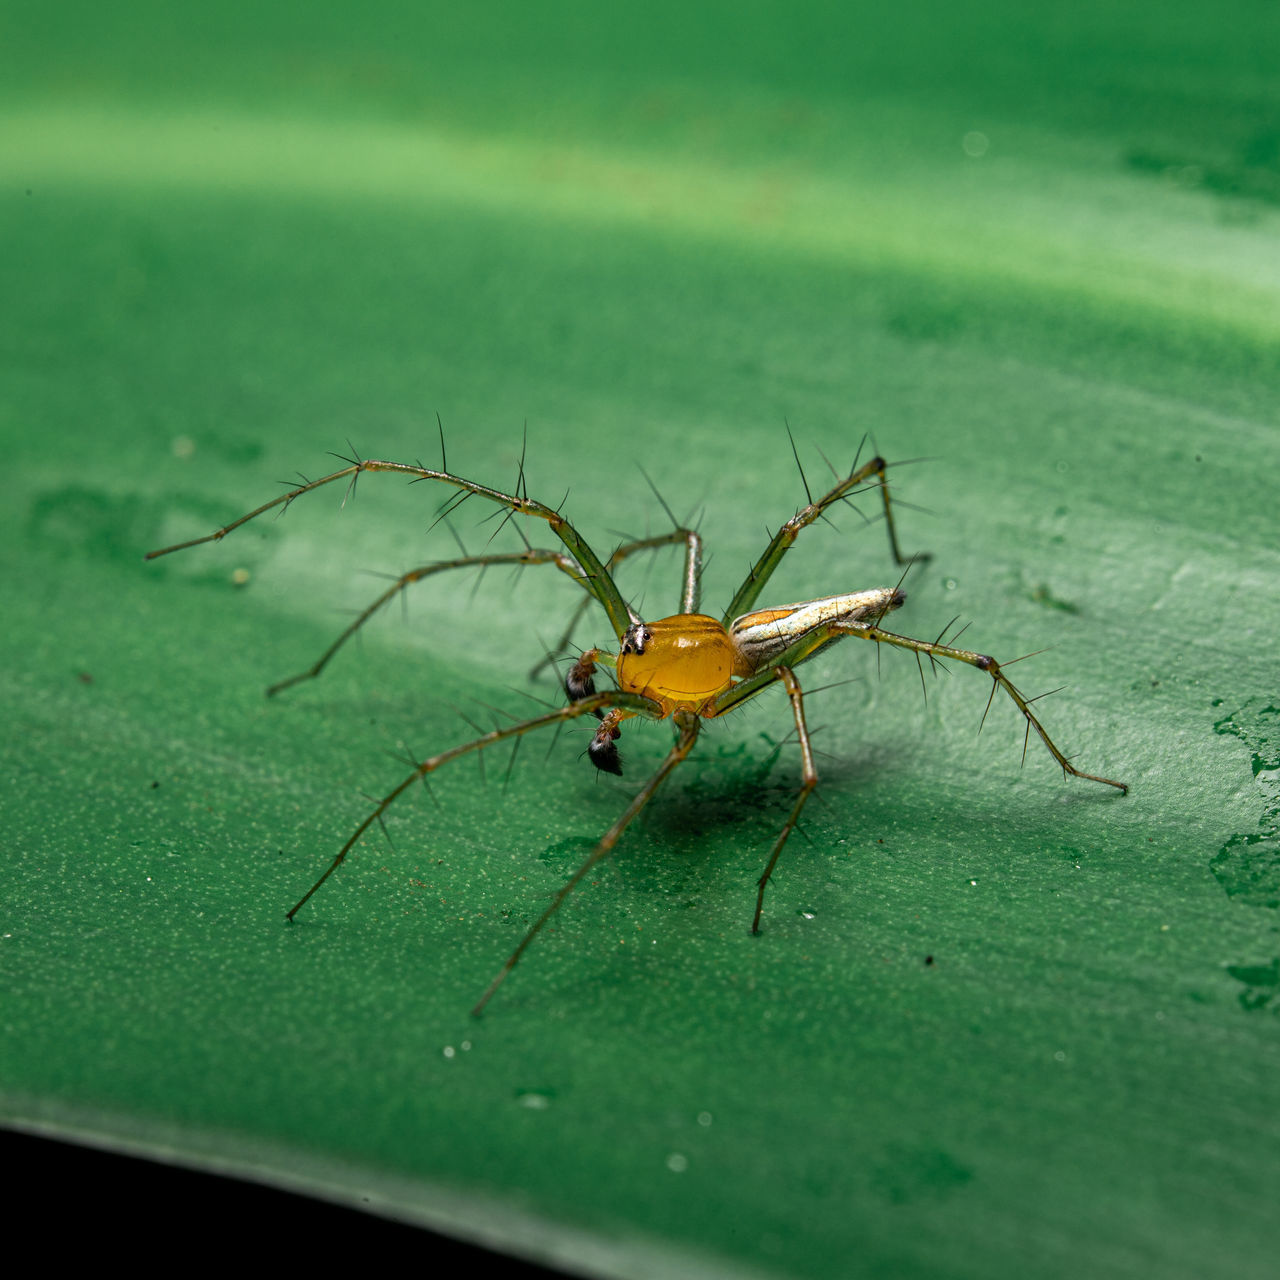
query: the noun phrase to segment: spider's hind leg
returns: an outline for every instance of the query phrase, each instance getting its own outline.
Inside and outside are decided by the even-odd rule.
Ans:
[[[849,474],[824,495],[815,500],[806,492],[809,501],[775,533],[766,550],[753,566],[722,617],[725,625],[749,610],[802,530],[819,519],[836,503],[845,502],[852,507],[851,498],[862,492],[876,490],[880,496],[892,554],[896,563],[905,566],[930,559],[928,552],[905,557],[899,545],[886,472],[890,464],[878,455],[859,467],[856,463]]]
[[[1006,676],[999,662],[991,656],[936,642],[922,641],[883,630],[877,620],[872,623],[858,623],[832,628],[841,634],[860,637],[914,652],[918,659],[922,654],[932,663],[942,659],[952,659],[985,671],[994,681],[987,705],[988,711],[997,688],[1003,689],[1025,719],[1027,742],[1031,731],[1035,731],[1064,774],[1106,785],[1127,793],[1127,784],[1102,776],[1084,772],[1076,768],[1054,742],[1029,705],[1034,699],[1025,697]]]
[[[772,849],[766,866],[759,880],[756,906],[752,924],[752,934],[758,933],[766,888],[783,847],[794,829],[805,804],[817,783],[818,777],[814,763],[811,743],[805,720],[801,687],[793,672],[787,667],[774,668],[777,677],[784,683],[793,711],[801,753],[803,773],[801,788],[794,805]]]

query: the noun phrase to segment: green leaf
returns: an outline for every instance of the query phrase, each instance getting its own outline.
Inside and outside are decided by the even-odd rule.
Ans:
[[[39,13],[0,40],[0,236],[7,247],[0,404],[9,483],[0,516],[5,734],[0,1114],[8,1124],[275,1181],[600,1275],[1257,1275],[1273,1267],[1280,1052],[1280,780],[1277,776],[1277,145],[1274,30],[1241,12],[955,10],[821,18],[742,3],[589,22],[572,6],[340,14],[221,6],[198,32],[91,7],[50,36]],[[891,469],[904,546],[934,555],[908,575],[898,630],[930,640],[957,614],[969,645],[1004,660],[1048,648],[1012,670],[1046,724],[1080,768],[1127,781],[1130,795],[1063,778],[1009,704],[972,668],[940,673],[851,640],[802,669],[822,778],[750,936],[756,881],[800,780],[786,697],[771,692],[720,723],[537,940],[479,1021],[467,1012],[524,933],[664,755],[668,726],[624,726],[625,777],[595,777],[581,724],[524,741],[517,759],[461,760],[395,805],[290,926],[283,916],[407,764],[562,698],[554,679],[527,677],[578,601],[573,584],[549,567],[436,576],[373,620],[318,679],[265,700],[266,686],[309,667],[392,574],[459,553],[432,487],[367,475],[347,502],[334,485],[210,545],[144,564],[145,550],[208,533],[348,452],[436,465],[439,411],[452,470],[498,488],[514,486],[527,422],[529,494],[563,508],[598,551],[667,526],[643,471],[707,539],[706,608],[724,607],[771,532],[805,500],[784,420],[815,489],[870,436]],[[894,584],[896,573],[872,503],[804,532],[760,604]],[[676,610],[680,557],[668,550],[628,562],[620,583],[648,617]],[[450,520],[467,551],[519,549],[519,536],[473,500]],[[610,641],[597,613],[576,640]]]

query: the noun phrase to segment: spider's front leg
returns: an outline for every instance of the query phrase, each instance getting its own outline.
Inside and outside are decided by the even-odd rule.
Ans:
[[[509,510],[504,520],[519,515],[543,519],[566,548],[572,568],[561,565],[604,610],[618,639],[639,619],[618,590],[610,573],[571,523],[557,510],[525,496],[522,466],[517,494],[509,494],[452,474],[444,469],[437,470],[420,465],[354,457],[341,459],[350,464],[324,477],[291,486],[287,492],[257,507],[211,533],[151,551],[144,558],[150,560],[207,543],[219,541],[243,525],[277,508],[285,509],[300,497],[331,484],[345,481],[350,497],[360,476],[367,473],[395,474],[408,478],[412,482],[435,481],[459,490],[443,509],[441,518],[475,495]]]
[[[390,586],[384,591],[355,618],[310,668],[270,686],[266,692],[269,697],[304,681],[318,677],[338,651],[368,620],[409,587],[439,572],[472,567],[486,568],[495,565],[509,564],[519,567],[551,563],[577,582],[581,576],[581,569],[571,557],[562,552],[528,547],[524,551],[470,556],[420,566],[396,577]],[[581,601],[583,609],[592,601],[589,595]]]
[[[651,700],[618,690],[589,695],[550,712],[519,723],[498,728],[477,738],[423,760],[397,785],[380,800],[375,807],[356,828],[323,873],[286,915],[290,921],[343,862],[351,850],[374,823],[382,823],[384,815],[396,800],[415,783],[449,762],[471,752],[480,751],[508,739],[519,738],[532,731],[584,715],[609,710],[627,716],[639,715],[655,719],[662,718],[662,709]]]
[[[678,732],[677,740],[657,770],[636,795],[623,813],[608,830],[593,850],[565,884],[542,914],[529,929],[472,1010],[473,1016],[479,1016],[490,999],[518,962],[529,945],[570,894],[595,865],[611,853],[626,829],[639,812],[643,809],[670,773],[687,758],[697,738],[701,723],[697,716],[687,712],[677,712],[674,717]]]

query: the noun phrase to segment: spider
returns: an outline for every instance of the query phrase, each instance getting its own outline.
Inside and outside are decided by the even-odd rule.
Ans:
[[[923,683],[922,654],[932,665],[948,658],[984,671],[993,681],[982,722],[999,687],[1026,720],[1023,757],[1033,729],[1066,775],[1127,791],[1127,784],[1078,770],[1055,744],[1025,698],[993,657],[943,641],[954,620],[931,642],[887,631],[881,623],[906,600],[900,585],[913,564],[927,557],[904,558],[899,547],[883,457],[858,464],[816,501],[804,479],[807,503],[779,528],[719,618],[700,613],[701,535],[671,519],[675,527],[665,534],[624,543],[604,562],[559,510],[527,497],[522,456],[515,494],[508,494],[450,473],[441,432],[441,468],[334,454],[346,466],[319,479],[292,484],[288,491],[208,535],[149,552],[147,560],[222,539],[243,524],[325,486],[347,480],[349,497],[362,473],[388,473],[456,488],[440,512],[442,519],[474,495],[505,508],[504,523],[517,514],[546,521],[564,550],[526,547],[517,552],[474,555],[422,565],[403,574],[355,618],[311,668],[268,688],[268,696],[318,675],[347,640],[377,611],[412,584],[439,572],[468,567],[554,565],[585,593],[550,661],[567,651],[575,624],[592,601],[600,607],[613,632],[610,646],[584,649],[563,678],[567,705],[492,731],[420,761],[362,820],[318,879],[286,914],[290,921],[340,865],[360,839],[413,784],[454,759],[549,726],[588,716],[598,720],[587,754],[598,771],[622,773],[618,741],[625,720],[672,720],[676,738],[666,757],[524,935],[472,1009],[478,1017],[544,926],[588,873],[612,851],[626,829],[693,748],[704,720],[727,714],[778,683],[790,700],[803,774],[798,794],[759,876],[751,931],[758,934],[767,883],[818,779],[797,667],[841,639],[853,637],[914,652]],[[894,561],[906,568],[896,587],[864,590],[764,609],[755,603],[799,534],[835,504],[868,490],[878,491]],[[681,543],[685,549],[678,613],[655,620],[643,620],[616,585],[613,573],[621,561],[638,552]],[[601,667],[610,673],[615,687],[598,691],[595,678]]]

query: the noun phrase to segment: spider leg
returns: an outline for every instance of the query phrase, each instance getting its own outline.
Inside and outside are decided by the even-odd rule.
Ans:
[[[384,814],[399,797],[416,782],[452,760],[511,738],[517,738],[531,731],[609,707],[622,709],[633,715],[661,718],[661,708],[642,696],[616,691],[610,691],[588,696],[540,716],[499,728],[420,762],[402,781],[383,797],[353,832],[329,866],[286,915],[290,921],[342,863],[350,851],[373,824],[381,822]]]
[[[797,539],[801,530],[820,518],[830,506],[847,498],[865,484],[870,488],[878,488],[882,501],[891,550],[896,563],[900,565],[927,559],[927,554],[904,558],[898,542],[886,474],[888,463],[878,455],[861,466],[857,466],[842,480],[816,501],[811,500],[775,533],[766,550],[752,568],[723,615],[722,621],[726,625],[749,610],[786,553]]]
[[[701,721],[692,713],[676,712],[676,718],[679,729],[679,737],[661,764],[589,855],[558,892],[552,901],[526,933],[472,1010],[472,1015],[478,1017],[533,940],[570,894],[595,865],[610,853],[627,827],[648,802],[668,775],[687,757],[697,738]]]
[[[532,565],[551,563],[577,581],[581,571],[573,559],[562,552],[530,548],[519,552],[470,556],[420,566],[401,575],[354,619],[310,668],[267,688],[267,696],[273,696],[285,689],[309,679],[318,677],[343,644],[373,616],[396,596],[412,585],[438,572],[475,566],[485,566],[497,564]],[[582,609],[591,602],[588,596],[580,602]]]
[[[617,548],[606,563],[606,570],[611,574],[620,563],[635,552],[649,550],[684,542],[686,547],[681,599],[681,613],[697,613],[699,604],[702,545],[701,535],[695,531],[677,527],[667,533],[626,543]],[[590,603],[589,597],[578,602],[560,639],[529,672],[529,679],[535,679],[544,668],[552,664],[569,650],[574,632]]]
[[[789,667],[774,668],[774,674],[783,681],[793,710],[801,753],[803,773],[801,788],[791,812],[774,844],[764,871],[759,880],[756,906],[752,926],[752,934],[758,933],[766,888],[783,847],[796,825],[801,812],[818,779],[804,713],[802,691],[797,679]]]
[[[151,559],[205,543],[219,541],[242,525],[278,507],[285,508],[304,494],[335,482],[347,481],[350,496],[359,477],[366,472],[391,473],[409,477],[411,481],[437,480],[462,491],[461,501],[475,494],[506,508],[512,513],[544,519],[565,546],[577,567],[574,577],[604,608],[617,637],[621,639],[630,626],[641,621],[622,596],[608,571],[585,540],[559,511],[522,495],[511,495],[443,471],[419,465],[354,457],[342,459],[350,464],[329,475],[293,486],[285,493],[245,514],[210,534],[149,552],[145,558]]]
[[[985,671],[993,679],[992,698],[997,687],[1003,689],[1026,720],[1027,734],[1034,730],[1065,774],[1111,786],[1127,794],[1128,784],[1078,770],[1053,741],[1029,705],[1034,699],[1027,699],[1006,676],[1000,664],[991,656],[936,642],[921,641],[886,631],[876,623],[853,623],[832,627],[834,635],[850,635],[902,648],[927,657],[932,661],[950,658]]]
[[[1030,706],[1035,699],[1026,697],[1009,681],[1000,663],[990,656],[936,641],[923,641],[890,632],[879,626],[885,614],[903,603],[900,590],[878,590],[790,607],[792,616],[811,610],[818,621],[798,633],[785,647],[771,647],[766,640],[760,644],[761,666],[756,673],[737,682],[714,700],[714,715],[722,715],[751,698],[775,681],[780,667],[794,668],[842,638],[851,636],[887,644],[927,657],[933,665],[944,659],[953,659],[987,672],[994,680],[987,706],[988,711],[997,688],[1002,688],[1026,720],[1027,738],[1033,729],[1066,775],[1093,781],[1127,792],[1127,784],[1076,769],[1054,742]],[[740,620],[733,633],[740,649],[750,649],[752,615]],[[822,617],[824,606],[852,606],[844,617]]]
[[[797,663],[812,655],[813,651],[839,637],[831,635],[829,626],[821,636],[804,638],[812,642],[808,648],[801,641],[781,655],[779,662],[734,685],[715,700],[714,715],[723,715],[753,698],[780,680],[784,683],[792,708],[801,751],[803,772],[801,788],[791,812],[772,848],[764,871],[759,879],[756,907],[751,931],[758,934],[765,891],[783,847],[797,824],[801,812],[818,779],[810,738],[805,719],[801,687],[790,666],[781,663]]]
[[[680,613],[685,614],[697,614],[699,610],[701,589],[702,555],[702,537],[697,531],[679,528],[672,531],[667,537],[674,541],[678,538],[685,541],[686,547],[683,577],[682,581]]]

